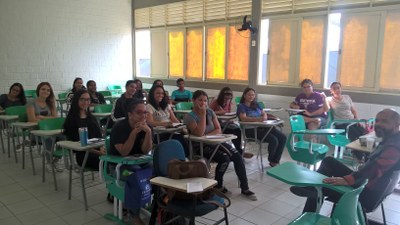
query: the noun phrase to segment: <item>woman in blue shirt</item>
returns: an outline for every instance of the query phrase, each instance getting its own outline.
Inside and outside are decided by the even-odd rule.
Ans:
[[[272,115],[267,115],[259,106],[256,100],[256,94],[254,89],[248,87],[244,91],[241,98],[240,103],[237,108],[237,114],[240,120],[246,122],[260,122],[264,121],[268,119],[278,119]],[[271,131],[268,136],[263,140],[268,143],[268,158],[270,166],[273,167],[279,164],[284,147],[287,139],[285,135],[274,127],[273,127]],[[260,141],[270,128],[263,127],[259,127],[257,130],[257,137]],[[246,130],[246,136],[249,137],[254,138],[255,136],[253,129],[249,130]]]

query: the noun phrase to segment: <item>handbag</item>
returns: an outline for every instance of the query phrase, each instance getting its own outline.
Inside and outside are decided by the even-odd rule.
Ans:
[[[172,179],[182,179],[199,177],[208,178],[210,177],[210,172],[206,162],[204,159],[195,160],[191,161],[182,161],[174,159],[168,162],[168,177]],[[193,194],[186,193],[168,189],[167,192],[169,199],[177,199],[186,200],[193,199]],[[196,195],[198,199],[206,200],[210,198],[212,194],[212,190],[210,189],[205,191],[200,194]]]

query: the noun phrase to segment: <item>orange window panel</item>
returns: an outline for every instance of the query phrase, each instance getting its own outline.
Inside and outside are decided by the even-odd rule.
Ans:
[[[343,38],[342,57],[341,62],[340,81],[343,86],[360,87],[364,86],[366,58],[366,54],[368,37],[368,18],[361,16],[359,17],[354,17],[350,18],[344,27],[343,32]]]
[[[400,46],[397,41],[400,40],[400,13],[389,13],[386,18],[385,30],[384,37],[384,42],[381,67],[380,84],[381,89],[389,89],[400,90],[400,64],[398,60],[399,59],[398,55],[400,51]]]
[[[169,33],[169,37],[168,42],[169,40],[169,76],[176,77],[182,77],[184,73],[183,71],[184,69],[183,63],[184,57],[184,36],[183,31],[172,31],[170,32]]]
[[[206,79],[225,79],[225,67],[226,37],[226,27],[215,27],[213,28],[208,28],[207,33],[207,40],[206,63]]]
[[[250,31],[238,32],[235,26],[230,26],[229,37],[228,59],[228,63],[227,74],[229,80],[248,80],[249,59],[249,55],[250,49],[249,50]]]
[[[320,84],[321,80],[323,60],[324,32],[325,22],[323,18],[319,17],[315,18],[304,19],[302,23],[301,51],[300,56],[300,66],[299,81],[307,78],[312,80],[314,84]]]
[[[202,29],[192,29],[187,31],[186,38],[186,77],[189,78],[202,78],[203,55],[202,53],[203,51],[203,34]]]
[[[269,76],[268,80],[272,82],[278,82],[287,83],[289,80],[290,65],[291,51],[291,39],[292,34],[291,30],[292,22],[290,21],[272,21],[270,27],[270,43],[269,70]]]

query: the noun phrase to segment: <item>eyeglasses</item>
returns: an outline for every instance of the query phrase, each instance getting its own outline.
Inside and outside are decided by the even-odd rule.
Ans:
[[[310,88],[313,86],[309,85],[308,86],[304,86],[301,88],[305,89]]]
[[[147,116],[148,112],[146,111],[135,111],[134,110],[135,114],[140,115],[144,116],[142,115]]]
[[[90,98],[79,98],[79,101],[82,102],[90,102]]]

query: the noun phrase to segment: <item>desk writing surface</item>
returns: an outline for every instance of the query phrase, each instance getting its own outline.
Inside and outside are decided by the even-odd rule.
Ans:
[[[301,113],[306,111],[303,109],[298,109],[288,108],[284,110],[288,111],[286,112],[293,113]]]
[[[315,171],[309,170],[308,168],[298,165],[293,162],[286,162],[278,166],[268,169],[266,173],[272,177],[291,185],[298,186],[317,186],[328,187],[332,189],[341,193],[345,193],[353,188],[349,186],[338,186],[325,183],[324,184],[323,179],[328,177]]]
[[[298,134],[307,134],[324,135],[333,135],[343,133],[346,131],[343,129],[317,129],[315,130],[303,130],[293,131],[293,133]]]
[[[107,117],[111,115],[111,112],[101,113],[97,113],[93,112],[92,115],[96,117]]]
[[[16,115],[0,115],[0,120],[7,121],[13,120],[17,120],[19,117]]]
[[[36,122],[16,122],[11,124],[13,125],[11,126],[22,128],[32,128],[38,126],[38,123]]]
[[[246,126],[254,126],[261,127],[265,126],[267,127],[276,126],[280,124],[282,124],[285,122],[282,120],[265,120],[267,121],[257,122],[251,122],[239,121],[240,124]]]
[[[104,146],[105,142],[103,141],[91,144],[89,144],[85,146],[81,146],[80,142],[68,141],[61,141],[57,142],[57,145],[64,148],[71,149],[77,151],[85,151],[92,148],[96,148]]]
[[[236,139],[237,137],[236,135],[228,134],[217,134],[222,138],[216,138],[214,137],[218,135],[210,135],[213,137],[209,138],[206,136],[200,136],[202,137],[191,135],[185,135],[184,137],[189,140],[192,141],[200,142],[208,144],[217,144],[225,142],[231,140]]]
[[[200,177],[193,178],[179,179],[173,179],[165,177],[155,177],[150,180],[151,184],[167,188],[171,188],[172,189],[183,192],[187,192],[187,183],[191,183],[198,182],[202,183],[203,190],[207,190],[207,189],[211,188],[217,184],[217,181],[213,179],[204,178]]]
[[[54,130],[34,130],[30,131],[30,133],[36,136],[52,136],[56,135],[61,134],[63,133],[63,129],[58,129]]]
[[[353,150],[367,153],[371,153],[374,149],[370,149],[365,146],[361,146],[359,139],[356,140],[346,145],[346,148],[352,149]]]

